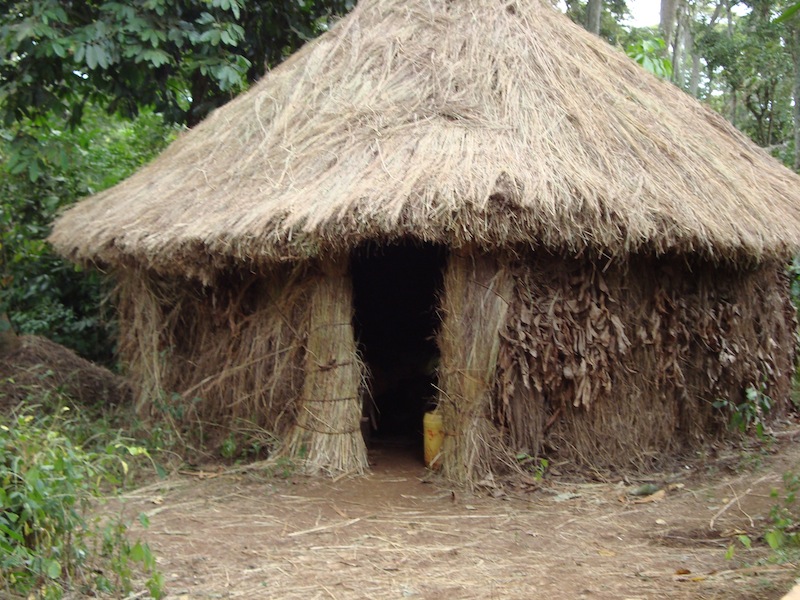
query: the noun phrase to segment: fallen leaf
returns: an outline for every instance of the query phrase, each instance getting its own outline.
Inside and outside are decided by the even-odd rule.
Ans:
[[[638,504],[657,502],[663,500],[666,496],[666,490],[659,490],[651,495],[633,500],[633,503]]]

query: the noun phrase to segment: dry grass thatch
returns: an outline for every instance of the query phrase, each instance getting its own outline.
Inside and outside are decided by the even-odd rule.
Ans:
[[[71,350],[45,338],[37,336],[20,336],[14,345],[13,351],[0,354],[0,412],[10,409],[30,397],[35,397],[47,392],[62,391],[82,406],[103,407],[129,402],[132,395],[130,386],[124,379],[113,373],[80,357]]]
[[[228,275],[224,284],[212,289],[193,282],[170,281],[142,271],[120,272],[120,350],[132,379],[138,383],[137,406],[141,413],[165,416],[203,432],[203,442],[213,444],[231,431],[260,430],[272,441],[272,447],[304,464],[307,471],[362,472],[367,468],[365,448],[360,429],[363,366],[357,356],[352,326],[352,290],[344,262],[328,262],[321,268],[310,266],[276,269],[264,274]]]
[[[56,224],[51,240],[60,252],[78,261],[116,264],[129,260],[162,273],[180,273],[208,280],[230,264],[260,265],[347,250],[366,240],[394,240],[403,236],[457,247],[472,243],[484,248],[519,242],[572,252],[590,248],[616,256],[633,252],[703,252],[706,256],[756,259],[787,254],[800,246],[799,179],[755,146],[718,115],[673,86],[648,75],[618,50],[578,27],[542,0],[361,0],[353,13],[173,144],[163,155],[125,182],[70,209]]]
[[[795,317],[788,295],[788,280],[780,261],[767,262],[751,269],[722,267],[702,258],[638,256],[601,265],[592,257],[568,257],[524,250],[488,255],[474,247],[450,252],[440,297],[438,404],[446,432],[442,458],[443,474],[453,481],[474,482],[514,462],[514,454],[557,456],[595,467],[651,469],[669,456],[694,448],[725,431],[730,414],[711,406],[720,399],[740,404],[749,386],[771,395],[778,415],[784,409],[793,373]],[[308,472],[362,472],[368,469],[360,428],[365,372],[354,340],[352,286],[345,257],[321,263],[241,275],[227,274],[224,284],[209,288],[192,281],[170,281],[148,272],[122,272],[120,296],[121,350],[139,387],[140,409],[167,412],[185,421],[202,424],[208,434],[255,426],[269,432],[280,455],[302,460]],[[172,404],[164,389],[178,392]]]
[[[307,268],[286,268],[262,274],[228,275],[224,285],[211,289],[192,282],[166,280],[145,271],[123,271],[119,273],[120,353],[137,388],[137,406],[141,412],[166,414],[176,420],[200,425],[208,439],[237,426],[257,427],[275,435],[285,434],[296,419],[295,399],[300,397],[303,384],[306,328],[310,299],[317,280]]]

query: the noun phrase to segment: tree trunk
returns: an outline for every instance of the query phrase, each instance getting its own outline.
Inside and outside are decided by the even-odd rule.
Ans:
[[[795,171],[800,171],[800,27],[796,25],[792,25],[790,30],[791,50],[794,74],[793,83],[793,99],[794,97],[793,112],[794,142],[794,156],[793,167]]]
[[[693,50],[692,55],[692,69],[689,87],[689,90],[692,96],[699,97],[700,68],[701,64],[701,59],[699,53]]]
[[[680,0],[677,4],[675,9],[674,34],[672,62],[673,68],[672,80],[678,87],[682,87],[683,83],[683,58],[685,42],[685,29],[686,29],[684,16],[685,12],[685,0]]]
[[[736,0],[726,0],[727,31],[728,38],[733,37],[733,18],[732,7],[735,1]],[[736,116],[738,107],[737,88],[732,86],[731,89],[731,111],[730,120],[733,125],[736,126]]]
[[[600,29],[602,10],[602,0],[588,0],[587,8],[586,29],[594,34],[599,35],[600,33]]]
[[[734,3],[732,0],[728,0],[726,8],[727,16],[727,33],[729,38],[733,36],[733,18],[732,7]]]
[[[690,91],[694,97],[699,97],[699,89],[701,65],[701,58],[700,54],[695,47],[694,37],[692,40],[692,55],[693,59],[692,72],[690,83]],[[723,0],[718,0],[713,13],[707,26],[707,31],[712,31],[722,13],[723,7]],[[709,69],[707,75],[710,84],[713,80],[713,74],[712,69]]]
[[[678,0],[661,0],[660,23],[660,27],[664,35],[664,38],[667,43],[671,41],[675,26]]]

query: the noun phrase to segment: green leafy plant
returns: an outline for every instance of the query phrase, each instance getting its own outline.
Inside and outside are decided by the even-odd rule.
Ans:
[[[238,454],[238,449],[236,441],[232,433],[224,439],[220,447],[220,452],[221,456],[229,460],[234,458]]]
[[[745,391],[745,398],[740,404],[727,399],[721,399],[714,402],[713,407],[730,413],[730,427],[743,433],[754,431],[757,437],[762,440],[769,439],[766,427],[766,417],[772,407],[772,400],[765,392],[765,385],[763,384],[758,388],[749,385]]]
[[[740,545],[747,550],[752,549],[752,540],[749,536],[744,534],[740,534],[735,537],[733,543],[729,544],[725,554],[725,559],[730,560],[734,557],[737,545],[736,542]]]
[[[89,452],[74,443],[59,430],[63,420],[58,415],[39,417],[24,413],[0,428],[0,586],[17,594],[43,598],[60,598],[67,589],[127,592],[132,587],[133,565],[138,565],[149,575],[148,586],[153,597],[160,599],[162,583],[149,548],[140,542],[131,543],[128,538],[128,524],[120,517],[100,522],[86,517],[91,502],[101,498],[104,486],[119,486],[127,474],[129,457],[146,454],[144,449],[121,442],[108,445],[102,452]]]
[[[162,116],[144,109],[133,122],[108,115],[95,108],[86,108],[81,128],[61,130],[53,123],[24,121],[17,124],[15,133],[0,126],[0,231],[0,313],[6,313],[18,333],[42,335],[73,349],[86,358],[108,364],[112,363],[114,325],[103,305],[109,286],[97,272],[87,272],[55,256],[46,242],[54,215],[80,197],[100,191],[118,182],[152,157],[173,138],[175,129],[164,126]]]
[[[780,551],[790,548],[800,548],[800,504],[798,500],[798,492],[800,492],[800,473],[789,471],[783,475],[783,493],[776,488],[771,491],[771,496],[776,502],[772,507],[769,514],[770,524],[764,534],[764,539],[773,550]]]
[[[544,458],[540,458],[532,456],[525,452],[520,452],[515,457],[518,462],[519,466],[530,472],[536,481],[540,481],[542,480],[549,465],[549,461]]]
[[[670,59],[665,56],[667,51],[666,43],[662,38],[639,39],[626,48],[626,54],[637,63],[649,72],[659,77],[667,79],[671,77],[673,69]]]
[[[774,488],[770,495],[775,502],[771,508],[768,517],[768,524],[762,533],[758,536],[771,548],[774,553],[770,560],[775,560],[782,562],[789,560],[795,560],[800,552],[800,503],[797,496],[800,491],[800,474],[793,471],[787,471],[783,477],[783,489]],[[738,546],[750,550],[753,546],[753,537],[744,534],[736,536],[726,549],[725,558],[729,560],[733,558]]]

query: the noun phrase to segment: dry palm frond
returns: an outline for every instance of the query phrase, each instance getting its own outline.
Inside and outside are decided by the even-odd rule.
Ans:
[[[731,414],[713,406],[721,399],[737,406],[744,402],[747,388],[753,387],[773,398],[773,410],[764,419],[779,417],[788,405],[795,360],[795,318],[782,263],[773,262],[752,270],[724,269],[701,260],[690,262],[642,257],[601,270],[592,261],[539,254],[518,260],[511,268],[515,283],[500,350],[494,417],[511,448],[535,455],[544,453],[599,468],[616,467],[652,468],[665,458],[693,448],[726,431]]]

